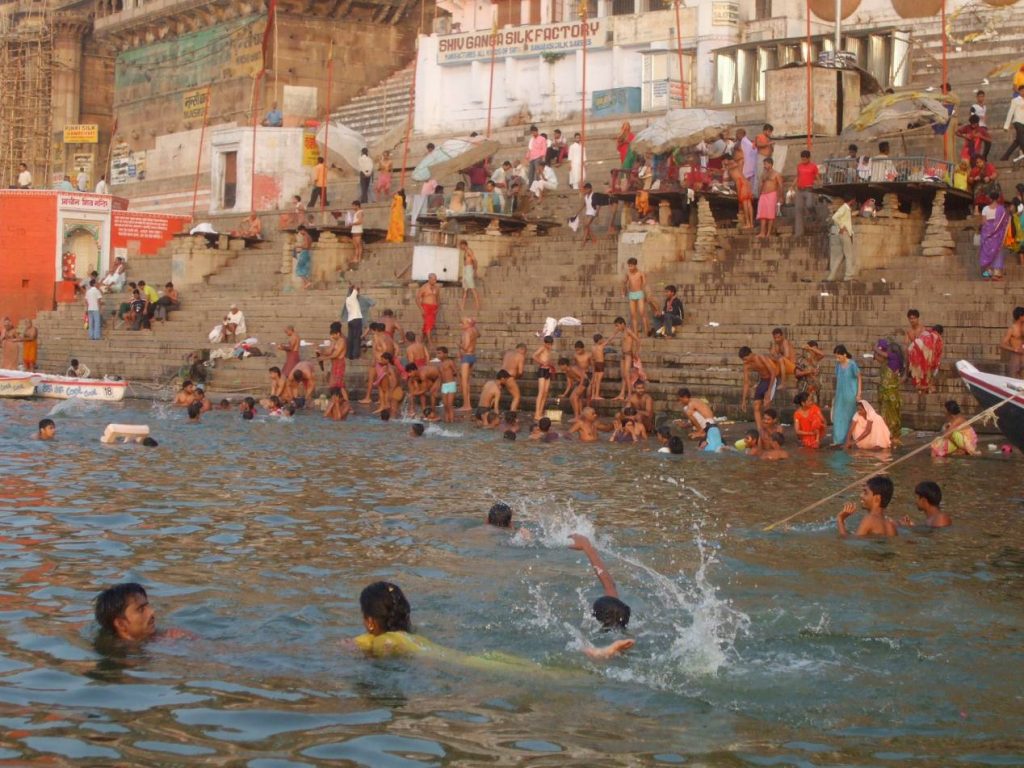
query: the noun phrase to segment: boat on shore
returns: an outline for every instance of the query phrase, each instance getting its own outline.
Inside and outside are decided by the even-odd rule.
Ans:
[[[103,402],[118,402],[124,399],[128,385],[127,381],[89,378],[80,378],[46,374],[37,372],[26,372],[0,369],[0,396],[11,397],[37,397],[57,399],[78,399]]]
[[[967,387],[983,408],[989,408],[1002,403],[994,412],[997,427],[1008,440],[1024,453],[1024,380],[981,371],[969,362],[962,360],[956,363],[956,369]]]
[[[26,398],[34,396],[36,384],[41,380],[40,376],[27,372],[7,370],[0,370],[0,397],[11,398]]]

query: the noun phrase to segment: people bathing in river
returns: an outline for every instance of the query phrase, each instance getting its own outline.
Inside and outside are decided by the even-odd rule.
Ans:
[[[899,535],[897,526],[885,513],[894,493],[893,481],[887,476],[878,475],[868,479],[863,488],[861,496],[861,507],[868,512],[860,523],[854,535],[858,537],[876,536],[895,537]],[[837,524],[839,535],[844,538],[849,535],[846,525],[846,520],[856,512],[856,505],[851,502],[844,505],[837,517]]]
[[[891,447],[891,437],[889,429],[882,418],[866,400],[858,400],[857,408],[848,431],[844,446],[846,449],[855,448],[868,450],[887,449]]]
[[[826,421],[818,405],[810,400],[808,392],[800,392],[795,397],[793,402],[796,407],[794,414],[794,430],[802,446],[808,448],[820,448],[826,433]]]
[[[631,608],[620,599],[616,585],[600,555],[586,536],[577,533],[571,535],[569,547],[584,553],[592,566],[604,591],[604,595],[595,600],[592,606],[593,616],[601,625],[603,629],[626,629],[631,615]],[[616,653],[633,646],[635,641],[629,640],[627,645],[621,646]]]
[[[940,486],[932,481],[922,481],[915,488],[916,508],[925,514],[925,527],[930,528],[938,528],[952,526],[952,518],[941,510],[942,492]],[[910,516],[906,515],[900,521],[904,527],[914,527],[914,522]]]
[[[969,426],[962,426],[967,420],[961,412],[959,404],[953,400],[945,401],[944,408],[947,415],[947,420],[942,428],[940,436],[931,443],[931,456],[936,457],[943,457],[961,455],[975,456],[981,452],[977,449],[978,439],[975,430]]]

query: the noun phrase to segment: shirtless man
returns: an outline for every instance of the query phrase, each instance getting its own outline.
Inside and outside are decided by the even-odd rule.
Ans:
[[[509,372],[503,369],[497,372],[496,378],[485,383],[481,391],[478,403],[478,408],[489,409],[495,412],[500,412],[500,404],[502,389],[508,387],[508,384],[511,379]],[[509,412],[515,413],[514,409]]]
[[[593,345],[591,349],[591,357],[593,372],[590,397],[590,401],[599,401],[605,399],[600,394],[600,387],[603,379],[605,368],[605,352],[606,346],[618,335],[617,331],[612,337],[606,339],[600,334],[594,334],[593,339]]]
[[[304,408],[313,398],[315,390],[315,371],[313,361],[305,360],[296,365],[287,381],[286,395],[283,399],[287,402],[294,402],[297,408]]]
[[[401,341],[401,329],[395,317],[393,309],[386,309],[382,311],[380,323],[384,326],[383,330],[393,340]]]
[[[861,494],[861,505],[867,512],[857,529],[855,536],[860,537],[874,536],[895,537],[899,536],[897,526],[885,513],[894,491],[892,480],[886,476],[877,475],[867,480]],[[837,517],[837,526],[840,537],[845,538],[849,535],[846,526],[846,520],[856,512],[856,504],[847,503]]]
[[[537,421],[544,416],[544,409],[555,369],[551,362],[552,358],[554,338],[550,336],[545,336],[542,344],[533,354],[532,359],[538,366],[538,390],[534,416]]]
[[[673,422],[677,427],[684,428],[689,425],[692,430],[689,435],[690,439],[701,440],[706,438],[707,428],[715,424],[715,416],[710,406],[702,399],[693,400],[689,389],[682,388],[677,391],[677,400],[687,420],[678,419]]]
[[[1007,364],[1007,375],[1012,378],[1020,379],[1024,373],[1024,307],[1016,306],[1012,312],[1013,321],[998,347],[1009,352],[1009,358]]]
[[[240,222],[239,228],[231,232],[231,236],[247,238],[262,238],[262,225],[259,217],[254,211]]]
[[[408,374],[409,397],[420,399],[421,410],[425,411],[427,407],[427,399],[429,395],[430,409],[436,408],[437,401],[441,386],[441,371],[440,366],[428,363],[422,366],[411,362],[406,365],[405,369]]]
[[[624,401],[632,392],[631,375],[635,359],[639,356],[640,338],[632,329],[627,328],[624,318],[618,316],[614,322],[616,330],[615,335],[622,335],[622,345],[620,367],[622,380],[619,394],[612,400]]]
[[[467,412],[472,411],[470,385],[472,369],[476,361],[475,351],[479,333],[476,327],[476,322],[474,318],[464,317],[461,322],[462,331],[459,345],[460,353],[460,374],[463,406],[457,410]]]
[[[775,233],[775,222],[777,214],[778,194],[783,185],[783,178],[774,168],[774,161],[768,156],[763,161],[763,171],[758,202],[757,218],[760,222],[760,231],[757,239],[766,239]]]
[[[774,396],[776,382],[778,375],[778,370],[773,360],[766,355],[754,354],[749,347],[744,346],[739,349],[739,356],[743,362],[743,386],[740,410],[745,411],[750,389],[750,372],[756,373],[759,380],[754,393],[754,410],[755,422],[760,423],[762,408],[768,408]]]
[[[650,394],[647,393],[646,386],[646,382],[642,380],[638,380],[634,386],[634,390],[625,405],[635,408],[640,419],[647,433],[650,434],[654,432],[654,401]]]
[[[577,367],[586,374],[588,381],[588,390],[585,397],[589,400],[590,389],[589,380],[592,374],[593,353],[587,350],[585,344],[582,340],[577,340],[574,345],[574,362]]]
[[[349,398],[345,385],[347,342],[342,333],[340,322],[336,321],[330,324],[330,347],[316,353],[321,362],[326,361],[329,368],[327,375],[327,382],[330,389],[339,388],[347,407]]]
[[[399,407],[405,395],[399,374],[394,364],[394,358],[391,352],[384,352],[381,357],[381,370],[378,374],[379,385],[378,396],[378,408],[371,413],[379,414],[386,410],[397,416]],[[382,327],[379,332],[383,333]]]
[[[347,397],[342,389],[338,387],[333,387],[329,389],[329,403],[327,408],[324,413],[325,418],[338,421],[343,420],[351,413],[352,409]]]
[[[432,340],[431,334],[434,329],[440,304],[440,287],[438,283],[436,274],[430,273],[428,277],[428,282],[422,285],[417,292],[415,300],[423,315],[423,322],[422,333],[424,341],[429,344]]]
[[[585,370],[576,365],[568,357],[561,357],[558,361],[559,371],[565,375],[566,381],[566,388],[559,398],[564,398],[568,396],[573,409],[574,421],[580,418],[581,411],[584,405],[583,401],[588,388],[588,383]]]
[[[454,422],[454,403],[457,390],[457,369],[453,360],[448,357],[449,353],[447,347],[441,346],[436,349],[440,361],[441,383],[441,394],[444,407],[444,422],[449,423]]]
[[[909,349],[913,342],[927,329],[921,325],[920,318],[920,314],[919,310],[913,308],[908,310],[906,317],[907,317],[909,327],[906,332],[906,348]]]
[[[508,351],[503,355],[501,368],[508,373],[509,377],[505,385],[512,398],[510,410],[518,412],[521,396],[517,381],[525,372],[525,365],[528,348],[526,344],[521,343],[516,345],[515,349]]]
[[[769,349],[769,356],[780,369],[780,387],[785,387],[787,374],[793,375],[795,381],[796,359],[796,351],[782,329],[777,327],[772,330],[772,342]]]
[[[424,343],[417,340],[414,332],[410,331],[405,333],[406,345],[406,362],[417,364],[417,367],[422,368],[428,364],[430,357],[429,351]]]
[[[180,391],[176,395],[172,404],[175,406],[187,407],[193,403],[196,399],[194,383],[190,380],[186,380],[182,384]]]
[[[640,318],[642,318],[643,331],[646,336],[649,332],[649,324],[645,304],[646,275],[638,270],[637,259],[630,257],[627,262],[627,271],[624,278],[623,287],[623,296],[627,297],[629,301],[632,331],[638,332],[641,324]]]
[[[592,443],[598,441],[597,413],[592,407],[587,407],[582,410],[579,420],[577,419],[567,434],[567,438],[578,433],[580,442],[588,442]]]
[[[368,405],[372,400],[371,395],[374,387],[380,387],[382,377],[387,373],[387,367],[384,363],[384,355],[390,355],[393,359],[397,349],[392,338],[385,333],[383,323],[371,323],[370,327],[373,337],[371,348],[374,361],[374,365],[368,368],[367,390],[365,398],[359,402]]]

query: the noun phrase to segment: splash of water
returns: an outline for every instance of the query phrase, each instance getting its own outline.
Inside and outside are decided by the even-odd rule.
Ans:
[[[425,430],[425,434],[429,436],[434,436],[448,438],[459,438],[463,435],[458,431],[453,429],[447,429],[436,423],[427,423]]]
[[[47,415],[50,417],[59,416],[66,418],[72,418],[89,415],[105,405],[99,402],[87,400],[77,397],[73,397],[65,400],[58,401],[50,410]]]

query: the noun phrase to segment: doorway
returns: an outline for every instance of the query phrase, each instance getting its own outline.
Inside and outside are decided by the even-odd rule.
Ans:
[[[237,151],[223,152],[224,168],[222,202],[222,208],[227,209],[233,209],[236,204],[237,178]]]

